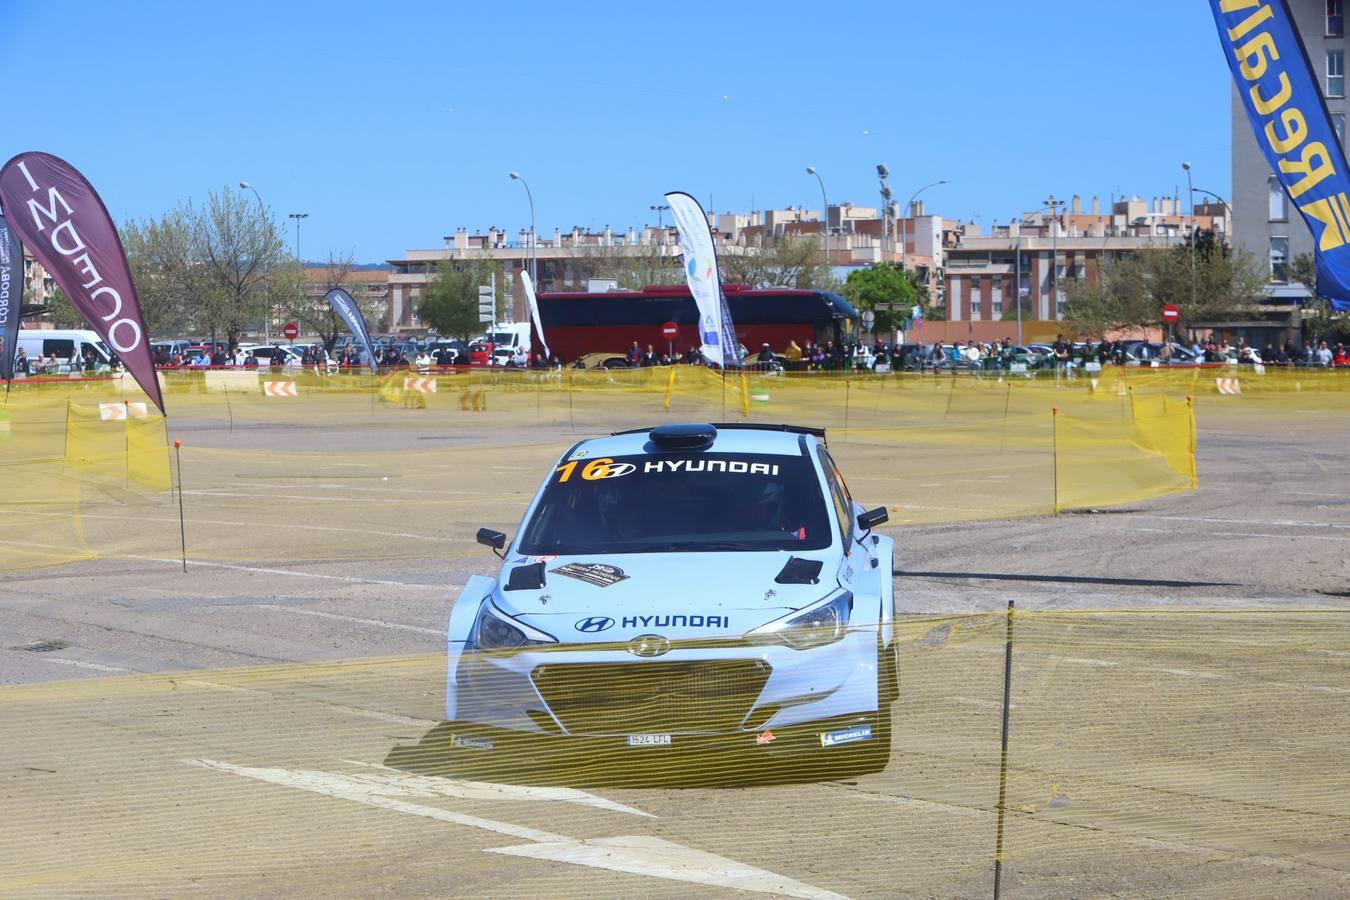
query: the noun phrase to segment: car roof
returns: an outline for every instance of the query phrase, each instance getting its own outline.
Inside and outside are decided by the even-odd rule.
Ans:
[[[718,428],[716,438],[708,450],[725,453],[750,453],[791,456],[799,456],[802,431],[784,431],[782,427],[768,426],[762,429],[742,427]],[[656,452],[649,448],[649,428],[583,441],[576,449],[586,448],[587,456],[647,455]]]

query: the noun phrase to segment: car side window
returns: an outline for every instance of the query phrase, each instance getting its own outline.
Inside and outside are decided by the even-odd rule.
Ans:
[[[851,549],[853,524],[852,505],[838,475],[838,471],[827,451],[822,446],[819,451],[823,469],[838,523],[841,537],[844,543],[844,552],[848,553]]]

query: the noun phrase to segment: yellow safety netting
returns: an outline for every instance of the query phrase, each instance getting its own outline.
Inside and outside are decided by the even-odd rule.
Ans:
[[[899,696],[885,732],[889,755],[864,742],[826,749],[783,732],[772,739],[633,749],[508,735],[443,719],[446,654],[112,678],[0,688],[0,720],[5,726],[6,790],[0,793],[0,893],[22,896],[361,894],[511,896],[719,896],[741,891],[801,897],[986,896],[997,855],[1009,896],[1344,896],[1350,886],[1350,773],[1345,764],[1346,703],[1350,695],[1350,617],[1343,610],[1030,612],[968,616],[902,618],[897,629]],[[573,716],[600,715],[617,696],[632,696],[630,717],[722,717],[737,691],[655,693],[600,677],[565,696]],[[1000,748],[1008,638],[1012,643],[1007,765]]]
[[[671,421],[785,422],[826,427],[856,497],[891,509],[891,526],[1037,514],[1129,503],[1195,487],[1196,419],[1234,427],[1277,413],[1298,416],[1301,427],[1330,428],[1347,405],[1347,376],[1342,372],[1122,369],[1063,377],[888,375],[727,375],[690,366],[646,370],[358,375],[204,372],[163,375],[169,427],[128,379],[14,383],[6,399],[0,465],[12,473],[0,502],[26,525],[0,552],[0,570],[119,554],[164,559],[181,554],[178,499],[170,490],[175,455],[169,441],[181,439],[182,509],[189,558],[259,561],[432,557],[463,553],[476,527],[513,528],[545,468],[572,442],[586,436]]]

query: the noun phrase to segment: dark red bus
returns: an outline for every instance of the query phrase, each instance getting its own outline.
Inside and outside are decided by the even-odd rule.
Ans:
[[[635,291],[592,293],[539,293],[540,318],[551,350],[567,361],[595,352],[624,352],[635,340],[642,349],[649,344],[662,353],[673,347],[679,354],[699,345],[698,310],[686,285],[659,285]],[[739,341],[754,354],[765,341],[777,353],[783,353],[791,340],[803,348],[810,342],[840,341],[858,334],[856,310],[840,296],[826,291],[783,289],[755,289],[732,285],[723,287]],[[668,321],[678,325],[679,335],[672,342],[662,335],[662,325]]]

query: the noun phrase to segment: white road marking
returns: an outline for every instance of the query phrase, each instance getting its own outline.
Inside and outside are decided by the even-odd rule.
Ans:
[[[359,534],[422,540],[443,543],[470,542],[468,538],[443,537],[419,533],[392,532],[361,528],[352,528],[315,525],[291,521],[287,521],[281,526],[287,530],[296,529]],[[121,516],[82,513],[81,518],[95,520],[154,522],[176,524],[180,521],[175,517]],[[189,516],[187,520],[195,525],[217,525],[233,527],[259,528],[261,523],[254,521],[217,520],[194,518]]]
[[[186,765],[225,772],[256,780],[313,792],[319,794],[489,831],[531,841],[568,841],[566,837],[527,827],[485,819],[438,808],[422,806],[399,800],[388,794],[420,796],[403,792],[357,777],[321,771],[247,767],[208,759],[182,760]]]
[[[952,696],[950,699],[956,702],[972,706],[994,710],[1001,710],[1003,706],[1001,702],[960,696]],[[1009,704],[1009,709],[1018,709],[1018,704]]]
[[[396,785],[387,780],[319,771],[248,767],[207,759],[182,760],[185,764],[390,810],[510,836],[532,842],[526,845],[489,849],[484,852],[539,859],[717,887],[816,900],[846,900],[841,895],[729,859],[649,836],[622,836],[581,840],[532,828],[408,802],[401,796],[426,796],[433,793],[416,781]]]
[[[1350,523],[1309,522],[1290,520],[1263,520],[1251,518],[1236,519],[1209,517],[1201,517],[1166,515],[1135,514],[1130,518],[1175,521],[1264,526],[1350,529]]]
[[[351,583],[428,588],[439,590],[462,588],[463,584],[431,584],[339,575],[327,573],[316,573],[265,567],[259,567],[198,560],[189,557],[187,562],[191,565],[245,571],[258,573],[341,581]],[[181,559],[158,558],[134,555],[120,555],[115,558],[181,565]]]
[[[378,770],[389,775],[365,776],[371,778],[385,778],[392,787],[429,791],[434,794],[463,799],[497,801],[535,801],[568,802],[600,809],[656,819],[652,814],[576,789],[560,787],[502,784],[416,775],[382,765],[351,760],[342,760],[348,763]]]
[[[39,654],[40,658],[47,662],[60,664],[99,671],[120,673],[133,672],[134,670],[120,667],[110,666],[72,659],[48,656]]]
[[[391,629],[403,630],[440,636],[445,634],[444,629],[435,629],[380,620],[357,617],[316,610],[303,609],[295,607],[267,604],[249,604],[252,608],[293,613]]]
[[[1230,680],[1234,677],[1229,675],[1188,670],[1158,667],[1143,667],[1141,671],[1157,672],[1184,677],[1191,677],[1218,680]]]
[[[343,713],[372,719],[421,728],[428,728],[437,726],[439,721],[416,718],[378,711],[330,704],[329,709]]]
[[[1309,540],[1344,542],[1350,541],[1350,538],[1335,537],[1314,535],[1299,535],[1237,532],[1209,532],[1208,534],[1219,536],[1277,538],[1295,539],[1300,541]]]
[[[491,849],[486,852],[560,862],[738,890],[814,900],[843,900],[842,895],[814,887],[795,880],[709,853],[690,848],[653,836],[625,836],[619,837],[540,843]]]

